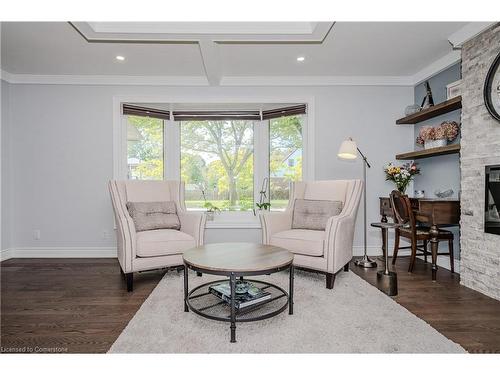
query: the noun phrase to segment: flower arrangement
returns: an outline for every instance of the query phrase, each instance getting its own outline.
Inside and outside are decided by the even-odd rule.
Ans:
[[[390,181],[394,182],[397,188],[400,192],[404,194],[408,185],[415,175],[420,174],[420,170],[417,166],[417,164],[413,162],[414,163],[407,163],[400,166],[394,166],[391,162],[383,168],[386,176],[386,181]]]
[[[454,121],[450,122],[448,121],[444,121],[438,127],[425,126],[420,129],[418,137],[416,139],[416,144],[424,146],[426,142],[429,143],[435,141],[441,141],[440,143],[450,142],[456,139],[459,133],[459,127],[458,123]]]

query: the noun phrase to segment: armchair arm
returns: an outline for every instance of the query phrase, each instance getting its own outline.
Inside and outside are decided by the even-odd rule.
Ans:
[[[196,247],[204,244],[204,235],[206,216],[204,213],[189,212],[185,211],[180,211],[182,212],[178,212],[179,219],[181,223],[181,231],[187,233],[195,238]]]
[[[126,208],[122,202],[119,191],[116,184],[116,181],[109,181],[109,189],[116,222],[117,252],[117,257],[124,273],[133,272],[132,260],[136,257],[136,234],[135,225]]]
[[[353,253],[353,241],[355,226],[355,215],[341,215],[331,217],[328,221],[326,226],[325,241],[325,252],[327,260],[327,266],[328,272],[335,273],[352,259]]]
[[[282,231],[291,229],[292,221],[292,211],[286,211],[284,212],[266,212],[268,213],[261,212],[259,215],[260,220],[262,229],[262,240],[263,244],[269,244],[271,236],[276,233]]]

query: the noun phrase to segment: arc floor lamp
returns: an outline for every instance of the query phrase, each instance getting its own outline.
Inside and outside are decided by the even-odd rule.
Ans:
[[[377,267],[377,263],[375,261],[370,259],[367,255],[367,216],[366,212],[367,208],[366,187],[366,167],[371,168],[371,167],[366,157],[357,146],[356,142],[350,137],[347,140],[343,141],[339,149],[338,153],[338,157],[342,159],[351,160],[356,159],[359,154],[363,160],[363,181],[364,185],[363,187],[364,209],[364,220],[363,224],[364,242],[364,254],[363,258],[356,260],[355,263],[358,266],[366,268],[372,268]]]

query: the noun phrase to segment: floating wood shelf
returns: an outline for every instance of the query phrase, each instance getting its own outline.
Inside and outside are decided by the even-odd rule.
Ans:
[[[395,124],[415,124],[423,121],[461,108],[462,106],[461,99],[462,101],[461,95],[444,102],[423,110],[416,113],[397,120]]]
[[[429,149],[410,152],[396,155],[396,160],[411,160],[425,158],[442,155],[450,154],[459,153],[460,149],[460,144],[454,144],[445,146]]]

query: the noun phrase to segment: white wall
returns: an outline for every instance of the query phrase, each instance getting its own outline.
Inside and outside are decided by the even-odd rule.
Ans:
[[[10,179],[7,177],[10,176],[10,165],[9,161],[10,151],[9,143],[10,137],[10,117],[9,84],[1,79],[1,120],[0,139],[1,174],[2,172],[1,184],[1,249],[6,249],[10,248],[10,230],[11,226],[10,207]]]
[[[395,119],[402,116],[405,106],[413,102],[413,87],[335,86],[329,87],[196,87],[92,86],[10,84],[10,104],[12,120],[9,138],[11,148],[9,155],[13,167],[8,173],[4,170],[4,180],[11,181],[11,211],[4,211],[12,228],[11,247],[20,248],[42,247],[59,248],[77,247],[98,248],[114,246],[114,238],[103,239],[103,231],[113,232],[112,212],[106,184],[113,174],[112,128],[114,96],[134,95],[147,96],[204,95],[208,97],[286,95],[294,92],[315,97],[315,179],[362,178],[362,165],[360,161],[346,162],[337,159],[336,154],[340,141],[351,135],[369,159],[373,167],[368,172],[368,222],[379,221],[378,197],[389,193],[393,187],[384,180],[382,166],[393,159],[395,154],[413,149],[413,127],[395,126]],[[207,234],[207,241],[230,240],[245,237],[250,240],[260,240],[259,230],[210,229]],[[358,215],[355,246],[362,246],[362,206]],[[370,227],[368,243],[372,246],[380,246],[380,233]],[[42,231],[40,240],[33,240],[34,229]]]

